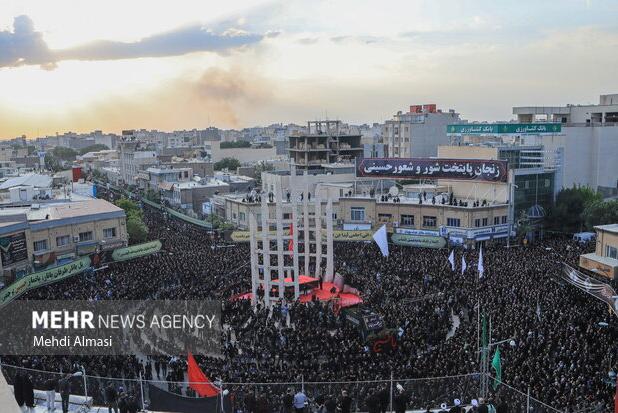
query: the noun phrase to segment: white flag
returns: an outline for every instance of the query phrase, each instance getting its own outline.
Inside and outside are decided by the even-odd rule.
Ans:
[[[385,224],[377,230],[373,235],[373,239],[377,244],[381,251],[383,256],[388,257],[389,253],[387,237],[387,231]]]
[[[448,262],[450,263],[452,271],[454,272],[455,270],[455,263],[454,250],[452,250],[448,258]]]
[[[462,256],[462,267],[461,274],[463,275],[465,272],[467,268],[467,264],[466,263],[465,258],[466,257]]]
[[[480,248],[479,254],[478,263],[477,267],[479,275],[479,278],[482,278],[484,274],[483,256],[482,245]]]

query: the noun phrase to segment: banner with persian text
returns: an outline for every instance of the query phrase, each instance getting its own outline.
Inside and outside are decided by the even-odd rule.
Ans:
[[[112,252],[112,259],[115,261],[123,261],[132,259],[152,254],[157,252],[161,249],[162,245],[160,240],[156,240],[154,241],[148,242],[140,244],[127,247],[116,249]]]
[[[519,135],[536,134],[540,135],[561,133],[561,123],[493,123],[491,124],[452,124],[447,126],[447,135],[493,135],[500,134]]]
[[[508,182],[508,162],[501,160],[486,160],[411,158],[366,158],[361,160],[357,159],[356,176],[361,177],[391,179],[445,179],[475,181],[500,182],[504,183]]]
[[[75,275],[89,268],[91,263],[90,257],[86,256],[70,263],[28,275],[22,278],[0,291],[0,307],[2,307],[11,301],[28,291],[49,284],[60,281]]]

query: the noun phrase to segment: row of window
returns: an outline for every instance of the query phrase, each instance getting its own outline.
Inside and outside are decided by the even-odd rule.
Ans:
[[[33,247],[35,252],[43,251],[48,250],[48,239],[40,240],[34,242]],[[56,246],[61,247],[69,245],[71,241],[70,235],[64,235],[56,237]],[[94,235],[92,231],[88,231],[84,232],[79,232],[79,242],[85,242],[94,240]],[[103,237],[107,239],[116,237],[116,227],[103,229]]]
[[[351,220],[365,222],[365,209],[362,207],[351,207]],[[414,226],[415,224],[414,215],[400,215],[400,224],[403,226]],[[437,217],[433,216],[423,216],[423,227],[437,227]],[[461,218],[447,218],[447,226],[452,227],[461,227]],[[494,217],[494,225],[505,224],[509,221],[507,215]],[[475,227],[488,226],[488,218],[479,218],[474,221]],[[392,214],[378,214],[378,222],[390,222],[392,218]]]

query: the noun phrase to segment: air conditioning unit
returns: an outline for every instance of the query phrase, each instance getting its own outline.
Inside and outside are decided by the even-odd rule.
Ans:
[[[73,238],[73,242],[76,243],[80,242],[79,241],[79,236],[74,236]]]

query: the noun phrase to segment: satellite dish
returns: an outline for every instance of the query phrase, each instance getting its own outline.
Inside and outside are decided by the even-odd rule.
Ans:
[[[392,196],[397,196],[399,194],[399,190],[396,186],[392,186],[389,190],[389,194]]]

